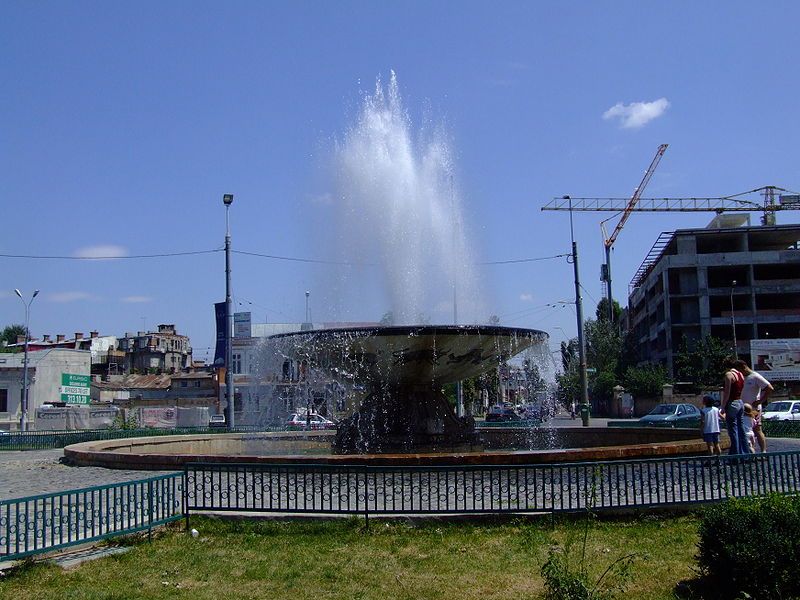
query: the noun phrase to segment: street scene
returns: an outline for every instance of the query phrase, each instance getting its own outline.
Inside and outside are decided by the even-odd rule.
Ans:
[[[11,86],[1,101],[6,143],[0,150],[6,225],[0,265],[0,597],[75,597],[318,598],[800,598],[794,529],[800,525],[800,187],[793,151],[795,82],[788,78],[798,6],[781,1],[758,8],[737,1],[723,7],[729,31],[770,31],[768,45],[753,36],[720,36],[720,6],[706,5],[409,2],[100,4],[87,0],[71,4],[10,2],[0,10],[6,48],[0,69]],[[350,554],[382,569],[339,561]]]

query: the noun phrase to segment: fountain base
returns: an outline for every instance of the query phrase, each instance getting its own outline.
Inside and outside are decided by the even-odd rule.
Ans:
[[[472,417],[458,418],[440,389],[417,385],[400,385],[375,390],[365,398],[359,410],[339,423],[333,445],[334,454],[458,452],[483,450]]]

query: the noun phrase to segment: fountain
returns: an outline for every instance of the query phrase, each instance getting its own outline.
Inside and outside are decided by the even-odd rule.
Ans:
[[[458,418],[442,393],[442,385],[471,378],[500,364],[521,351],[544,343],[548,335],[542,331],[483,325],[422,325],[433,316],[442,322],[450,311],[457,324],[459,308],[462,319],[477,323],[486,312],[474,270],[476,262],[464,222],[449,144],[440,127],[421,127],[415,136],[409,115],[403,107],[394,72],[385,90],[379,80],[374,93],[364,96],[355,123],[336,146],[334,154],[337,186],[330,220],[338,224],[319,233],[338,230],[337,253],[348,270],[365,261],[380,266],[384,295],[390,306],[390,326],[305,331],[275,336],[269,340],[280,354],[318,369],[333,379],[366,386],[366,394],[359,408],[340,423],[337,432],[281,432],[254,434],[221,434],[91,442],[66,448],[65,455],[74,463],[124,467],[173,467],[193,461],[330,463],[431,464],[503,464],[609,458],[706,451],[694,432],[593,428],[559,431],[555,450],[553,436],[499,429],[477,435],[472,417]],[[335,295],[344,306],[359,307],[366,288],[347,272],[331,267],[326,288],[332,290],[328,303],[333,314],[337,312]]]
[[[471,417],[457,417],[441,391],[443,385],[479,375],[535,343],[542,343],[548,335],[541,331],[493,326],[396,326],[372,328],[334,329],[278,335],[272,338],[287,355],[323,370],[330,376],[365,385],[369,391],[357,412],[339,424],[333,446],[334,452],[342,454],[358,453],[456,451],[479,449],[481,443]]]

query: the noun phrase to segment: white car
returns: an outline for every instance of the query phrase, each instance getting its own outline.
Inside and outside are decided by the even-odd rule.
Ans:
[[[762,416],[762,420],[775,421],[796,420],[800,421],[800,401],[793,401],[777,401],[769,403],[764,410]]]

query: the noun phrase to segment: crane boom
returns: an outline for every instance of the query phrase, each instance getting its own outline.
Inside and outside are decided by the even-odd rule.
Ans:
[[[606,248],[611,248],[632,212],[639,201],[644,190],[648,184],[663,155],[669,144],[661,144],[658,148],[654,157],[644,175],[640,183],[637,187],[624,210],[620,219],[612,233],[604,242]]]

